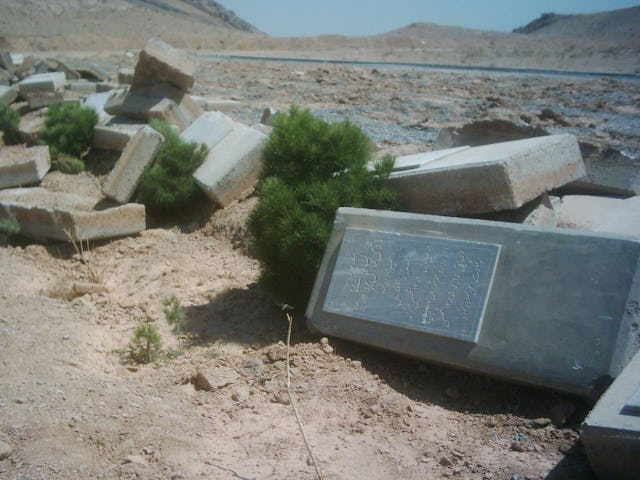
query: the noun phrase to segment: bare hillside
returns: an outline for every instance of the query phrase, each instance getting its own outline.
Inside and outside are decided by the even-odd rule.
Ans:
[[[515,29],[513,33],[525,34],[542,38],[566,38],[614,41],[626,43],[640,43],[640,6],[592,14],[574,15],[560,15],[553,13],[546,13],[537,19],[522,27]]]

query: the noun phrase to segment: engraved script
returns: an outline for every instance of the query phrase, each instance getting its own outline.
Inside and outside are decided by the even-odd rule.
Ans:
[[[326,312],[369,320],[472,342],[476,342],[500,249],[500,245],[347,228],[342,243],[331,279],[323,308]]]

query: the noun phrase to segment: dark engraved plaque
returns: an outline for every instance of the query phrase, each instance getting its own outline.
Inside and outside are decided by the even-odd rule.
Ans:
[[[374,321],[418,331],[472,342],[476,342],[489,293],[501,245],[347,228],[340,249],[323,307],[326,312]]]

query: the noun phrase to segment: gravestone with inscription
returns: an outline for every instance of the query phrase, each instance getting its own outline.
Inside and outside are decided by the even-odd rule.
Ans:
[[[591,466],[599,479],[619,479],[634,480],[640,478],[640,464],[637,460],[640,456],[640,352],[635,356],[616,380],[603,395],[585,420],[581,428],[581,439]]]
[[[350,208],[340,208],[337,213],[333,231],[307,309],[308,324],[312,330],[424,359],[486,374],[587,396],[597,395],[623,368],[638,348],[637,327],[639,315],[633,307],[640,301],[640,241],[627,238],[488,221]]]

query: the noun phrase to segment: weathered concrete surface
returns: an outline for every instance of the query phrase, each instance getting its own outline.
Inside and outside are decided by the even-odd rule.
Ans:
[[[558,227],[598,232],[603,232],[621,235],[628,235],[640,238],[640,195],[625,199],[591,196],[568,195],[563,197],[560,203],[555,206]]]
[[[132,68],[127,67],[123,67],[119,69],[118,70],[118,83],[121,85],[130,85],[132,82],[135,70]]]
[[[131,84],[133,89],[136,89],[164,82],[170,83],[183,92],[185,92],[193,86],[194,80],[195,66],[194,62],[189,59],[186,53],[178,50],[166,43],[158,39],[152,38],[147,43],[145,47],[141,52],[137,63]]]
[[[194,95],[190,95],[191,99],[201,108],[206,111],[230,112],[236,110],[244,105],[243,102],[236,100],[213,98]]]
[[[434,146],[435,149],[441,149],[462,146],[479,146],[512,141],[548,135],[549,133],[545,129],[533,126],[524,123],[514,123],[508,120],[494,119],[492,120],[481,120],[472,122],[459,127],[449,127],[441,130]]]
[[[628,196],[640,195],[640,158],[632,156],[613,148],[602,149],[594,145],[580,143],[587,175],[569,184],[563,190],[570,192],[592,194]]]
[[[121,124],[108,122],[110,123],[106,125],[95,125],[93,133],[93,140],[92,144],[95,148],[107,150],[122,151],[139,130],[144,127],[144,124],[129,124],[125,123]]]
[[[111,94],[105,103],[103,108],[107,113],[111,115],[115,115],[119,114],[123,103],[129,92],[125,87],[121,89],[116,89],[111,91]]]
[[[599,400],[581,427],[581,437],[590,465],[599,479],[635,480],[640,478],[640,423],[639,396],[640,388],[640,352],[629,363],[625,369]],[[640,321],[637,303],[635,307],[636,321]]]
[[[36,144],[40,131],[44,125],[46,119],[41,110],[35,112],[31,112],[21,117],[19,124],[19,133],[22,141],[28,144]]]
[[[543,227],[550,227],[552,228],[557,226],[556,212],[551,198],[559,200],[557,197],[551,197],[545,193],[539,197],[532,201],[515,210],[507,210],[474,216],[473,218],[495,221],[526,224]]]
[[[15,86],[8,86],[0,85],[0,104],[9,105],[15,101],[18,95],[18,88]]]
[[[488,221],[349,208],[340,208],[337,213],[334,225],[306,312],[310,328],[316,331],[431,361],[503,378],[586,396],[599,395],[609,379],[618,375],[636,352],[639,340],[634,325],[638,322],[637,307],[640,297],[640,241],[612,236]]]
[[[66,77],[64,73],[60,72],[54,72],[52,73],[44,73],[32,75],[19,82],[20,95],[24,96],[36,93],[48,92],[52,93],[64,90],[66,81]]]
[[[93,94],[97,92],[97,83],[84,80],[68,80],[66,86],[67,90],[79,93],[88,95]]]
[[[151,127],[145,126],[139,130],[126,146],[120,157],[103,186],[103,193],[109,198],[121,203],[125,203],[129,201],[135,191],[141,175],[151,164],[156,153],[164,141],[164,137],[158,132]]]
[[[202,189],[214,202],[223,207],[238,199],[241,194],[253,186],[257,179],[262,165],[261,160],[262,151],[267,137],[258,131],[237,123],[233,130],[211,149],[207,158],[194,174],[195,180]]]
[[[544,193],[583,176],[585,171],[576,138],[571,135],[554,135],[470,148],[414,167],[391,173],[389,180],[390,186],[396,190],[403,209],[418,213],[432,213],[448,215],[475,214],[516,209]]]
[[[203,110],[195,104],[189,95],[185,94],[168,84],[160,84],[131,91],[126,96],[117,114],[136,120],[147,121],[153,119],[165,120],[178,127],[180,131],[184,130],[202,114]]]
[[[26,148],[23,146],[12,146],[0,148],[0,189],[25,186],[36,184],[40,183],[44,176],[49,170],[51,166],[49,147],[45,146]]]
[[[51,192],[39,187],[0,190],[0,218],[15,217],[20,224],[21,235],[41,240],[56,240],[69,241],[68,231],[73,240],[96,240],[124,236],[138,233],[146,228],[144,205],[134,204],[115,206],[95,198],[60,192]]]
[[[214,147],[231,132],[238,124],[229,117],[219,112],[205,112],[181,133],[180,137],[185,141],[190,142],[203,143],[210,149]]]
[[[88,96],[84,101],[83,106],[87,108],[90,108],[96,112],[98,116],[99,123],[103,122],[110,116],[105,110],[105,106],[108,100],[113,96],[114,92],[110,91],[109,92],[99,93],[94,93]]]

